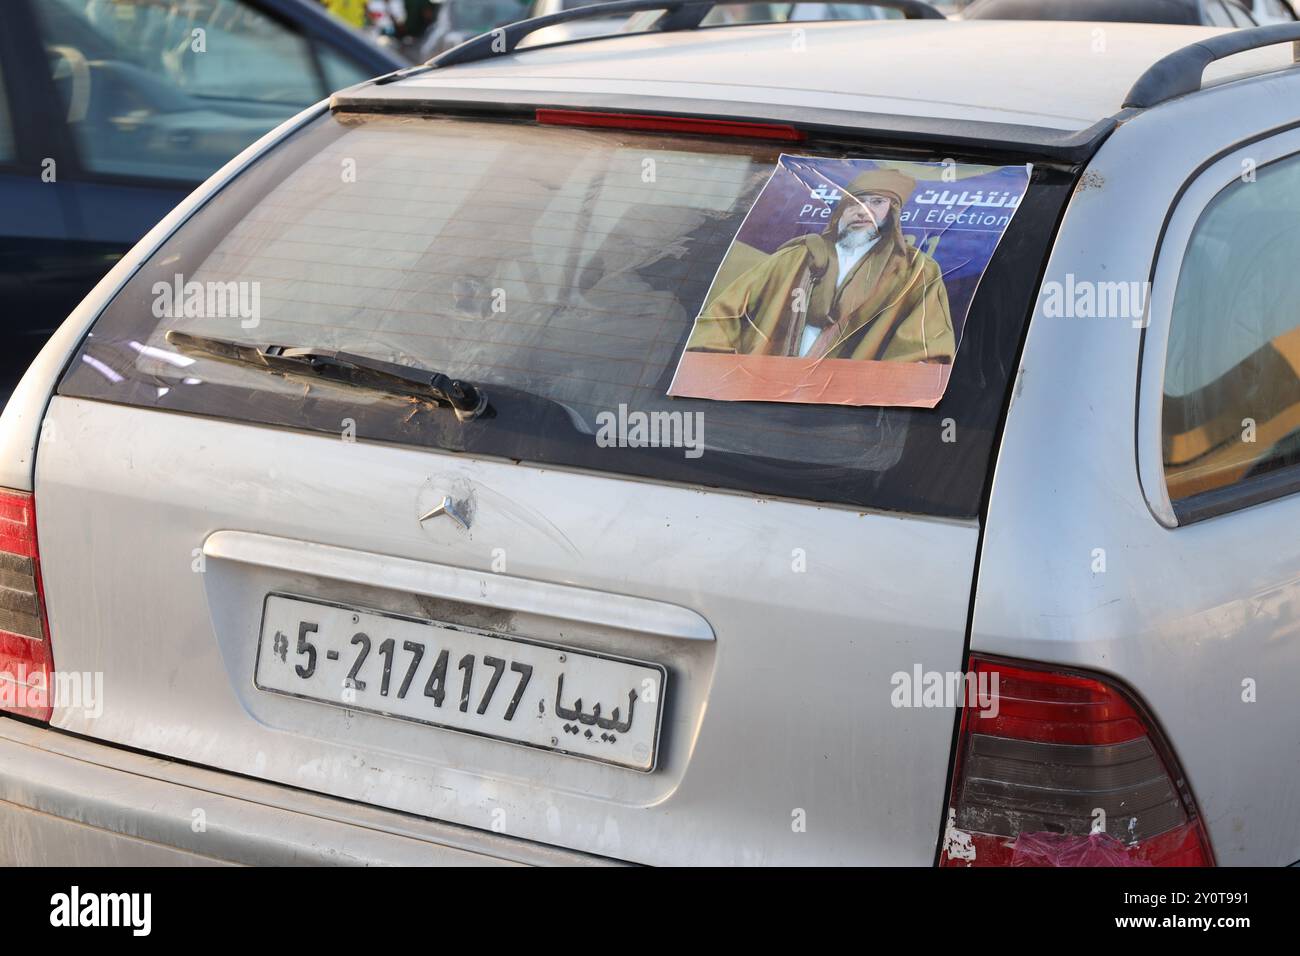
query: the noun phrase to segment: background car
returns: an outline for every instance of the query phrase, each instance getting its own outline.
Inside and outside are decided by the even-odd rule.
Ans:
[[[630,21],[626,15],[608,17],[592,17],[552,26],[535,32],[523,40],[525,46],[542,45],[621,32]],[[545,16],[593,4],[591,0],[533,0],[528,11],[528,18]],[[594,0],[598,3],[603,0]]]
[[[420,42],[418,59],[423,61],[472,37],[508,23],[527,18],[530,14],[526,0],[443,0],[437,11],[436,18]]]
[[[744,4],[715,4],[703,19],[701,26],[717,26],[743,24],[800,21],[900,19],[904,16],[899,10],[871,3],[748,3]],[[654,11],[627,16],[586,18],[541,29],[526,37],[521,46],[533,46],[623,32],[636,32],[658,15]],[[592,4],[592,0],[533,0],[529,13],[531,17],[543,16]]]
[[[1234,27],[1248,27],[1260,23],[1248,8],[1235,0],[978,0],[961,10],[963,19],[1092,21],[1097,22],[1137,22]],[[1257,7],[1269,10],[1270,22],[1296,19],[1283,0],[1256,0]]]
[[[407,65],[306,0],[7,0],[0,37],[0,209],[0,294],[8,305],[0,332],[0,401],[51,332],[110,266],[194,187],[263,133],[333,90]]]
[[[1295,9],[1289,0],[1240,0],[1241,4],[1248,10],[1253,18],[1258,24],[1263,25],[1292,22],[1298,19]]]

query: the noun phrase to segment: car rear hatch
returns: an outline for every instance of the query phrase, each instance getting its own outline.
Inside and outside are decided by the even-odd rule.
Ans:
[[[342,797],[584,851],[647,863],[932,863],[940,836],[954,723],[953,701],[899,693],[903,683],[961,670],[987,468],[1040,268],[1070,184],[1068,172],[1041,164],[976,296],[946,396],[934,410],[671,400],[664,395],[692,322],[722,256],[782,149],[752,137],[554,127],[523,118],[335,112],[313,121],[226,186],[155,253],[103,312],[51,401],[36,471],[36,508],[52,649],[58,670],[104,674],[102,713],[56,702],[53,725],[109,742]],[[177,347],[177,333],[260,343],[307,344],[440,371],[486,392],[491,413],[469,420],[421,401],[265,371]],[[813,139],[800,153],[930,159],[920,150]],[[673,440],[642,448],[619,429],[654,413]],[[226,299],[188,308],[191,282]]]

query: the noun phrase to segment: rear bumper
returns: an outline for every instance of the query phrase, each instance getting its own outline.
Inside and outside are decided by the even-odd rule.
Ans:
[[[609,861],[485,832],[341,801],[272,784],[130,752],[0,716],[0,864],[7,865],[512,865],[600,865]]]

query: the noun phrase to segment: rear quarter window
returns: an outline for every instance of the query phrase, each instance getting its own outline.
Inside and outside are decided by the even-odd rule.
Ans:
[[[1255,179],[1234,181],[1210,201],[1193,230],[1182,262],[1171,315],[1162,403],[1163,465],[1169,496],[1185,519],[1215,507],[1239,506],[1295,490],[1300,473],[1300,320],[1300,274],[1294,266],[1300,251],[1300,157],[1289,156],[1259,168]]]
[[[107,307],[63,379],[60,394],[338,434],[351,427],[358,438],[861,507],[959,517],[978,515],[995,435],[1037,280],[1071,179],[1065,172],[1036,166],[1033,182],[980,285],[946,395],[935,409],[790,405],[667,398],[674,368],[718,264],[781,152],[777,146],[696,136],[547,127],[528,121],[340,113],[316,120],[227,185],[168,240]],[[482,386],[492,403],[493,417],[466,422],[402,399],[279,376],[175,351],[164,338],[170,329],[258,344],[315,346],[434,369]],[[696,441],[691,447],[612,447],[602,426],[639,414]],[[160,306],[160,291],[193,283],[220,290],[229,307],[186,309],[183,294]],[[799,147],[810,155],[891,157],[878,147],[827,143]]]

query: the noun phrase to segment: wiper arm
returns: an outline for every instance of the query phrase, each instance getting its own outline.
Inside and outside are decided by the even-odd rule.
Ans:
[[[171,329],[164,335],[167,342],[182,351],[193,352],[235,363],[265,368],[277,372],[311,375],[339,383],[423,399],[452,409],[461,421],[473,420],[487,410],[487,398],[482,389],[439,372],[380,360],[342,351],[278,345],[256,346],[225,339],[190,334]]]

